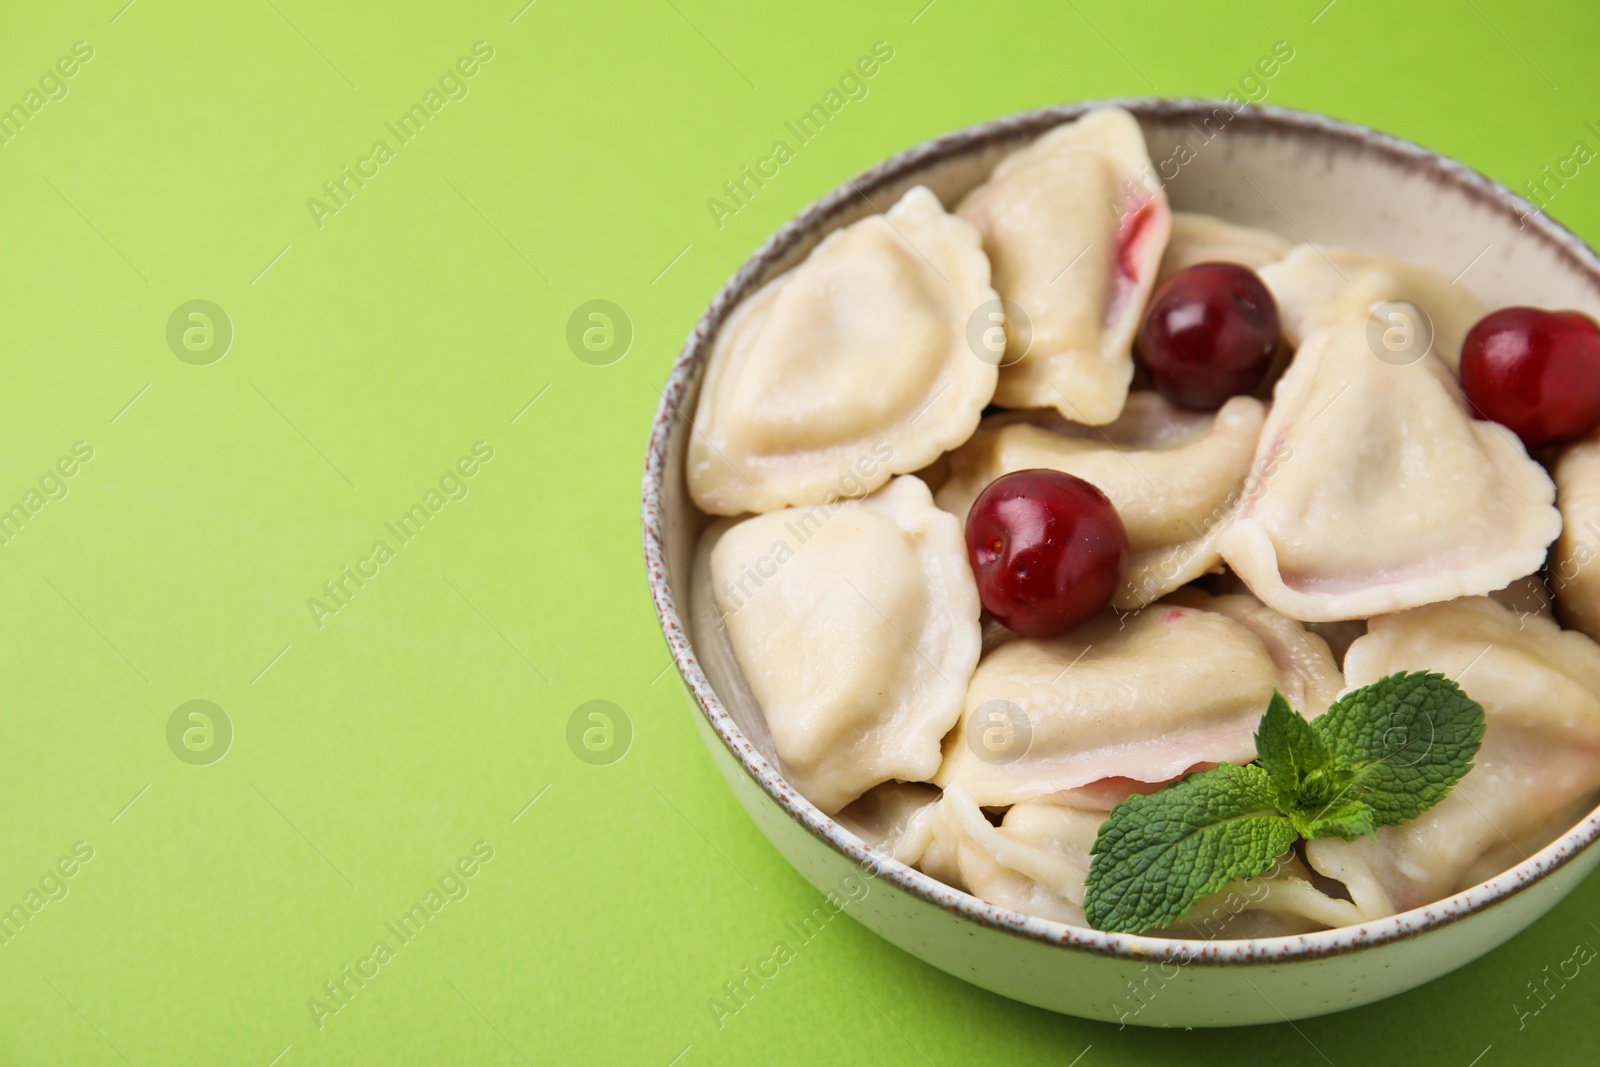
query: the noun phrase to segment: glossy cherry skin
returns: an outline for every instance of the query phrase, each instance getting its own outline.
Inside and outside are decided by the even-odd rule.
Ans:
[[[1583,436],[1600,424],[1600,328],[1593,319],[1574,311],[1551,311],[1527,307],[1508,307],[1490,313],[1473,326],[1463,342],[1460,366],[1460,387],[1479,416],[1504,424],[1516,433],[1530,449]]]
[[[1157,389],[1165,398],[1185,408],[1214,410],[1231,396],[1250,393],[1260,385],[1272,362],[1280,331],[1279,313],[1271,293],[1253,271],[1236,263],[1201,263],[1179,272],[1158,288],[1149,303],[1136,338],[1136,355]]]
[[[978,497],[968,515],[965,534],[968,555],[983,606],[1004,626],[1026,636],[1049,637],[1071,630],[1104,610],[1125,578],[1130,551],[1126,530],[1113,505],[1099,489],[1078,477],[1052,470],[1034,469],[1007,474],[991,482]]]

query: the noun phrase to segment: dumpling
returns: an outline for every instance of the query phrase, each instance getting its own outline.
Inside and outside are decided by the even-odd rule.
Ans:
[[[1160,603],[1220,614],[1247,628],[1260,642],[1271,659],[1280,683],[1278,687],[1294,708],[1314,718],[1330,705],[1344,685],[1344,679],[1325,640],[1301,623],[1284,616],[1247,594],[1212,595],[1192,586],[1175,592]]]
[[[1005,473],[1042,467],[1076,475],[1099,487],[1111,501],[1126,527],[1132,552],[1127,577],[1113,604],[1123,611],[1142,607],[1220,564],[1214,543],[1227,515],[1245,491],[1267,409],[1258,399],[1233,396],[1215,413],[1192,412],[1177,407],[1152,391],[1132,392],[1120,418],[1102,428],[1078,426],[1038,412],[1003,414],[985,420],[971,439],[951,455],[950,477],[937,495],[938,504],[963,520],[983,488]]]
[[[983,658],[973,676],[959,724],[944,741],[944,761],[932,781],[944,787],[958,784],[982,806],[1003,806],[1036,797],[1052,797],[1067,803],[1114,803],[1147,784],[1168,782],[1195,768],[1225,761],[1240,763],[1254,759],[1253,733],[1275,687],[1308,717],[1325,711],[1343,683],[1325,642],[1245,596],[1211,597],[1194,589],[1124,617],[1110,612],[1059,638],[1010,640]]]
[[[1270,231],[1231,223],[1211,215],[1174,211],[1170,237],[1162,259],[1156,284],[1158,286],[1180,271],[1204,262],[1226,262],[1235,263],[1258,270],[1287,256],[1293,247],[1289,241]]]
[[[996,828],[962,787],[953,784],[938,801],[923,809],[920,868],[926,873],[999,906],[1072,925],[1086,926],[1083,904],[1091,850],[1108,811],[1035,800],[1012,805]],[[1273,871],[1255,879],[1237,882],[1198,902],[1180,921],[1154,935],[1205,939],[1283,936],[1360,921],[1360,915],[1349,901],[1334,899],[1319,891],[1299,858],[1290,853]]]
[[[1353,318],[1365,322],[1376,305],[1385,302],[1405,302],[1422,309],[1432,330],[1431,350],[1454,373],[1458,368],[1464,336],[1488,309],[1466,289],[1435,272],[1371,253],[1341,248],[1302,244],[1259,272],[1278,303],[1284,338],[1297,348],[1319,328]],[[1384,317],[1373,329],[1380,344],[1387,334],[1391,362],[1406,363],[1429,349],[1415,331],[1427,328],[1402,314],[1400,319]]]
[[[1324,622],[1304,622],[1305,629],[1322,637],[1328,644],[1335,661],[1342,665],[1344,658],[1351,644],[1366,633],[1366,621],[1361,619]]]
[[[979,601],[958,521],[935,507],[924,483],[904,475],[865,499],[793,508],[715,525],[702,537],[695,575],[695,644],[714,687],[731,695],[747,691],[759,705],[770,740],[789,781],[824,812],[833,813],[883,781],[926,781],[940,765],[940,741],[955,723],[980,650]]]
[[[1401,670],[1433,670],[1450,674],[1484,709],[1488,726],[1473,768],[1443,800],[1411,823],[1379,829],[1375,839],[1309,841],[1306,856],[1318,871],[1345,884],[1366,920],[1431,903],[1492,876],[1535,852],[1576,822],[1600,789],[1600,647],[1582,634],[1560,630],[1553,621],[1536,615],[1521,617],[1489,598],[1471,597],[1369,620],[1369,634],[1352,644],[1345,661],[1348,683],[1355,688]]]
[[[1021,803],[1009,808],[998,828],[990,823],[974,800],[958,785],[951,786],[931,810],[920,868],[927,874],[999,906],[1051,920],[1082,926],[1085,922],[1082,906],[1091,848],[1107,813],[1042,802]]]
[[[1147,932],[1159,936],[1206,940],[1281,937],[1359,923],[1364,918],[1352,902],[1323,893],[1316,876],[1293,851],[1280,858],[1273,870],[1254,878],[1235,881],[1210,896],[1197,901],[1185,915],[1166,928]]]
[[[886,483],[892,475],[919,469],[969,437],[994,390],[997,368],[968,345],[968,323],[983,304],[997,300],[977,233],[967,222],[945,212],[934,193],[921,186],[912,189],[885,215],[871,215],[825,238],[799,266],[768,283],[728,317],[711,354],[688,445],[687,472],[691,496],[704,512],[728,515],[862,495]]]
[[[1565,624],[1600,640],[1600,566],[1595,563],[1600,553],[1600,432],[1566,447],[1553,468],[1559,506],[1565,523],[1552,555],[1550,584],[1554,592],[1560,617]]]
[[[1262,601],[1291,618],[1316,622],[1367,617],[1461,596],[1494,591],[1538,569],[1562,525],[1549,478],[1508,431],[1495,424],[1473,420],[1465,411],[1448,368],[1431,353],[1405,367],[1383,361],[1369,351],[1363,322],[1350,318],[1311,334],[1278,384],[1258,449],[1258,463],[1275,457],[1274,474],[1255,481],[1218,540],[1219,553]]]
[[[1152,170],[1142,131],[1129,112],[1108,106],[1053,130],[1001,161],[990,179],[962,202],[957,212],[977,228],[993,264],[995,289],[1027,315],[1029,330],[1012,329],[994,400],[1013,408],[1055,407],[1065,417],[1087,425],[1103,425],[1118,418],[1134,371],[1130,347],[1168,239],[1172,217],[1163,189],[1148,177]]]
[[[890,781],[874,787],[835,815],[835,820],[857,835],[877,853],[912,866],[920,861],[930,841],[941,795],[938,789],[927,784]]]

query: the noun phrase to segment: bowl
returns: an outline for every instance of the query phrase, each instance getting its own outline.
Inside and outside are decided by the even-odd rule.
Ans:
[[[648,576],[659,622],[696,713],[693,718],[722,775],[762,833],[808,881],[889,942],[950,974],[1009,998],[1080,1017],[1148,1026],[1225,1026],[1292,1020],[1351,1008],[1419,986],[1485,954],[1545,914],[1600,862],[1600,808],[1520,865],[1450,898],[1362,926],[1270,939],[1202,941],[1113,934],[1037,918],[987,903],[880,855],[800,795],[760,751],[765,728],[754,702],[714,690],[699,663],[685,620],[695,540],[708,521],[689,500],[683,461],[699,383],[719,328],[742,299],[805,257],[825,234],[894,203],[910,185],[926,184],[950,207],[985,178],[999,159],[1041,133],[1106,103],[1122,106],[1138,119],[1174,210],[1201,211],[1277,232],[1293,242],[1315,241],[1381,252],[1437,270],[1493,305],[1527,304],[1600,313],[1600,259],[1583,242],[1522,199],[1464,165],[1394,137],[1320,115],[1199,99],[1150,98],[1058,105],[989,121],[924,142],[863,172],[813,203],[769,238],[719,291],[695,326],[670,372],[650,436],[643,486],[643,537]]]

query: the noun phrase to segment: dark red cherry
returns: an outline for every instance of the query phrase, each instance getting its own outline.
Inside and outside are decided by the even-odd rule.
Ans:
[[[1205,410],[1215,409],[1231,396],[1250,393],[1260,385],[1272,361],[1279,336],[1279,316],[1274,298],[1255,272],[1239,264],[1215,262],[1195,265],[1177,273],[1154,292],[1136,338],[1136,357],[1149,373],[1155,387],[1165,398],[1183,407]]]
[[[1528,307],[1508,307],[1490,313],[1473,326],[1462,343],[1459,383],[1477,415],[1506,425],[1530,448],[1581,437],[1600,424],[1600,328],[1593,319],[1576,311],[1551,311]]]
[[[1127,533],[1113,505],[1099,489],[1078,477],[1052,470],[1034,469],[1006,474],[988,485],[973,504],[966,523],[966,547],[983,605],[1006,627],[1025,636],[1046,637],[1063,633],[1083,623],[1106,608],[1125,577],[1130,551]]]

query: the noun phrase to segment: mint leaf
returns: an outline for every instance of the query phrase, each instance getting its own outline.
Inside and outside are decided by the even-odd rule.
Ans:
[[[1266,771],[1272,784],[1277,808],[1291,821],[1300,837],[1339,836],[1348,840],[1375,832],[1373,809],[1354,794],[1350,784],[1353,773],[1336,761],[1320,733],[1275,690],[1255,736],[1259,765]]]
[[[1295,827],[1277,811],[1274,792],[1267,772],[1256,766],[1223,765],[1190,776],[1153,794],[1133,796],[1113,807],[1092,848],[1084,905],[1087,920],[1095,929],[1132,933],[1173,922],[1198,900],[1237,880],[1266,872],[1297,838]]]
[[[1288,816],[1301,837],[1310,840],[1321,837],[1335,836],[1348,840],[1376,834],[1375,810],[1362,800],[1347,799],[1337,804],[1326,805],[1315,811],[1302,810],[1287,812]]]
[[[1395,825],[1408,821],[1438,802],[1472,767],[1486,727],[1483,709],[1450,680],[1438,673],[1400,672],[1345,695],[1310,724],[1331,753],[1336,770],[1328,785],[1335,787],[1328,800],[1331,805],[1357,799],[1371,808],[1376,826]]]
[[[1328,769],[1330,755],[1321,737],[1306,719],[1293,709],[1279,691],[1275,690],[1254,736],[1259,764],[1269,777],[1274,791],[1280,799],[1287,800],[1298,795],[1305,777],[1314,771]]]

